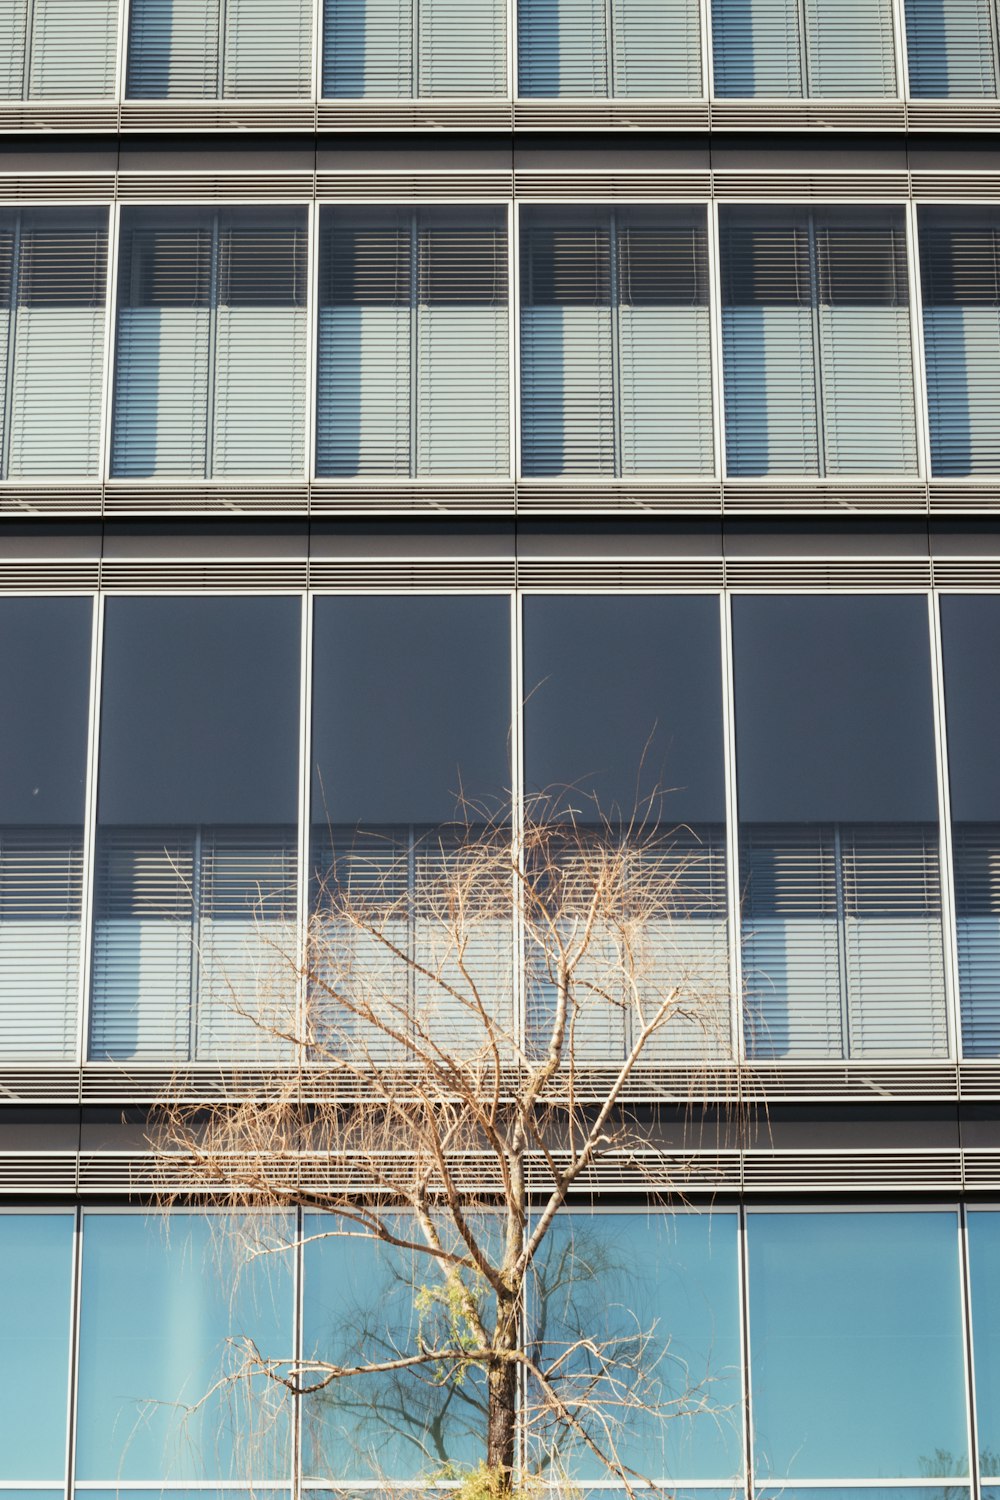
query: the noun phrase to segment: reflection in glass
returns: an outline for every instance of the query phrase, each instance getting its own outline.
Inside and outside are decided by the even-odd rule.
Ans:
[[[529,596],[524,601],[525,770],[527,794],[561,815],[573,810],[575,825],[597,840],[618,829],[629,842],[637,887],[662,880],[663,904],[644,931],[649,950],[642,959],[660,992],[677,983],[690,1003],[688,1015],[677,1014],[651,1041],[645,1058],[658,1061],[725,1054],[730,1047],[720,626],[716,598],[631,596],[576,598]],[[575,1046],[579,1061],[600,1062],[623,1056],[629,1044],[630,1005],[592,998],[578,1018]],[[552,1010],[552,985],[538,975],[531,998],[531,1014],[541,1035]],[[604,989],[614,964],[614,940],[609,932],[606,943],[595,944],[595,969],[589,980]]]
[[[888,97],[897,93],[892,8],[886,0],[857,0],[848,7],[831,0],[814,0],[802,7],[785,0],[713,0],[714,91],[718,97]]]
[[[703,94],[700,13],[693,0],[665,0],[645,4],[614,0],[608,6],[596,0],[527,0],[518,6],[518,93],[520,97],[659,97],[697,96]]]
[[[937,799],[927,608],[924,598],[845,597],[737,598],[733,603],[738,791],[748,1049],[757,1057],[936,1056],[948,1052],[942,940]]]
[[[997,98],[996,40],[996,0],[962,0],[961,4],[948,0],[905,0],[906,44],[910,94],[914,98]]]
[[[80,971],[83,830],[88,729],[92,604],[83,598],[0,599],[0,865],[0,1056],[71,1057],[76,1052]]]
[[[750,1213],[747,1217],[751,1371],[757,1476],[771,1479],[968,1477],[958,1226],[955,1212]]]
[[[100,753],[90,1047],[93,1058],[244,1058],[281,1056],[284,1045],[268,1029],[287,1027],[294,989],[288,959],[294,940],[299,685],[300,605],[295,599],[198,598],[110,599],[106,607]]]
[[[71,1214],[11,1214],[0,1214],[0,1299],[3,1309],[0,1332],[0,1479],[64,1482],[66,1463],[71,1310],[75,1216]]]
[[[134,0],[130,7],[126,96],[138,99],[283,98],[310,94],[312,10],[311,0],[252,0],[233,5],[217,0]]]
[[[304,1401],[302,1411],[302,1476],[311,1479],[414,1481],[456,1466],[460,1471],[484,1459],[486,1396],[482,1375],[475,1368],[443,1380],[441,1367],[338,1381]],[[419,1253],[385,1247],[357,1235],[340,1237],[335,1218],[307,1214],[304,1227],[303,1306],[304,1355],[345,1365],[417,1353],[422,1332],[432,1344],[439,1332],[420,1292],[441,1283],[435,1262]],[[444,1224],[440,1229],[446,1244],[450,1243]],[[473,1222],[482,1235],[485,1224]]]
[[[963,1051],[967,1057],[1000,1055],[1000,771],[996,751],[1000,729],[1000,713],[996,690],[997,664],[1000,659],[1000,600],[988,597],[943,596],[941,611],[950,790]]]
[[[351,993],[404,1031],[418,1018],[453,1046],[466,1033],[474,1047],[483,1041],[483,1028],[466,1003],[474,983],[488,1008],[509,1028],[512,1017],[512,931],[504,881],[510,871],[504,802],[509,779],[510,691],[510,605],[506,597],[416,597],[322,598],[315,600],[312,741],[312,872],[317,966],[349,975]],[[313,1024],[318,1044],[335,1052],[352,1043],[343,1006],[325,1007],[319,987]],[[380,938],[331,920],[323,922],[324,894],[336,890],[367,913]],[[472,878],[459,911],[448,897],[458,872],[474,868],[484,840],[494,852],[493,876]],[[403,1054],[403,1045],[361,1024],[357,1033],[384,1058]],[[493,835],[484,836],[484,826],[495,820]]]
[[[289,1357],[292,1348],[293,1256],[279,1247],[288,1242],[292,1225],[273,1220],[174,1212],[169,1215],[88,1213],[84,1218],[76,1469],[76,1479],[104,1481],[154,1480],[283,1479],[289,1471],[290,1422],[277,1385],[263,1378],[212,1387],[239,1366],[239,1340],[250,1337],[265,1357]],[[248,1259],[244,1250],[246,1236],[267,1253]]]
[[[985,1478],[1000,1479],[1000,1213],[981,1210],[969,1210],[967,1223],[976,1409],[980,1472]]]
[[[557,1218],[544,1244],[529,1301],[528,1324],[533,1356],[550,1365],[583,1337],[613,1350],[608,1366],[619,1385],[603,1380],[593,1394],[611,1420],[620,1461],[647,1478],[659,1480],[730,1479],[742,1469],[741,1366],[736,1213],[682,1214],[564,1214]],[[531,1463],[545,1471],[547,1453],[554,1450],[571,1475],[584,1482],[607,1477],[602,1465],[573,1433],[550,1423],[533,1429]],[[555,1384],[561,1397],[571,1403],[583,1395],[603,1363],[581,1348],[569,1356]],[[645,1403],[649,1410],[623,1408],[622,1400]],[[600,1443],[603,1432],[595,1423],[591,1434]]]

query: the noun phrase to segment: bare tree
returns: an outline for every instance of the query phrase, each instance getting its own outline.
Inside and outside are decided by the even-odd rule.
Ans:
[[[483,1460],[474,1483],[500,1500],[514,1492],[527,1469],[542,1470],[563,1443],[585,1451],[630,1492],[643,1477],[628,1462],[620,1437],[634,1422],[711,1410],[710,1370],[679,1370],[664,1332],[638,1323],[611,1328],[571,1288],[586,1281],[599,1290],[600,1255],[574,1253],[556,1230],[569,1200],[595,1183],[603,1160],[616,1156],[641,1185],[644,1127],[628,1101],[643,1067],[716,1055],[723,1049],[729,1003],[710,914],[709,871],[690,832],[596,819],[585,825],[543,803],[518,820],[471,821],[407,841],[335,835],[302,952],[276,954],[269,997],[232,992],[232,1004],[297,1061],[272,1073],[258,1093],[196,1108],[166,1099],[157,1112],[153,1140],[174,1174],[182,1163],[185,1183],[235,1207],[301,1208],[311,1215],[309,1238],[330,1235],[374,1241],[405,1274],[415,1321],[408,1341],[360,1319],[351,1355],[331,1358],[244,1347],[241,1373],[267,1377],[297,1397],[369,1400],[373,1380],[383,1382],[379,1420],[412,1425],[415,1390],[436,1390],[481,1439]],[[554,1292],[569,1286],[575,1318],[546,1319]],[[439,1463],[444,1451],[429,1439],[426,1460]]]

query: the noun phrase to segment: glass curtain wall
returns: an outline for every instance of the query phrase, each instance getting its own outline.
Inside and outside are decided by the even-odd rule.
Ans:
[[[721,658],[718,599],[713,597],[526,597],[524,601],[525,787],[545,816],[571,818],[586,839],[614,838],[630,844],[637,888],[663,880],[656,916],[645,935],[648,951],[639,958],[639,970],[649,993],[665,995],[676,984],[680,1001],[677,1012],[647,1045],[646,1062],[725,1056],[730,1050]],[[632,1044],[633,1015],[612,930],[593,944],[591,967],[578,974],[581,995],[589,982],[605,997],[585,999],[575,1030],[575,1060],[602,1064],[622,1059]],[[545,1036],[554,998],[550,976],[534,975],[529,997],[529,1028],[539,1041]]]
[[[475,1052],[486,1037],[473,1002],[476,993],[508,1035],[513,1024],[511,911],[494,865],[483,876],[475,874],[484,839],[504,858],[510,778],[510,600],[503,596],[316,598],[314,620],[311,775],[313,1035],[318,1057],[364,1049],[377,1061],[405,1060],[407,1047],[388,1030],[439,1037],[448,1048]],[[353,1016],[325,997],[324,985],[346,968],[363,1013]],[[338,893],[364,921],[353,925],[330,913]],[[455,903],[453,881],[465,879],[463,900]]]
[[[96,1059],[282,1059],[289,1046],[272,1033],[294,1024],[299,711],[300,601],[290,598],[109,598],[105,607],[89,1055]]]
[[[332,476],[508,475],[510,471],[507,213],[504,208],[431,208],[412,210],[378,208],[324,209],[320,222],[320,282],[318,334],[317,473]]]
[[[304,208],[238,208],[218,210],[186,208],[123,209],[120,234],[116,360],[110,472],[117,477],[226,478],[239,475],[302,476],[305,456],[307,212]]]
[[[305,97],[311,94],[313,0],[130,0],[126,95],[135,99],[185,99]]]
[[[526,476],[581,474],[608,476],[679,473],[708,474],[715,470],[706,221],[704,208],[536,208],[521,210],[521,469]]]
[[[71,1058],[76,1054],[80,988],[83,840],[90,690],[92,603],[88,598],[0,598],[0,878],[0,1057]]]
[[[821,476],[855,473],[916,473],[916,422],[904,210],[880,207],[808,209],[724,206],[720,210],[726,444],[729,475],[807,474]]]
[[[970,596],[942,596],[941,609],[960,996],[963,1051],[967,1057],[1000,1056],[1000,772],[995,755],[1000,723],[995,686],[1000,649],[1000,599]]]
[[[822,97],[890,97],[898,94],[892,12],[890,0],[772,0],[713,0],[712,21],[715,96],[722,97],[762,97],[785,98]]]
[[[857,596],[737,597],[733,600],[734,662],[746,1041],[752,1057],[930,1057],[948,1054],[941,914],[937,785],[926,598]]]

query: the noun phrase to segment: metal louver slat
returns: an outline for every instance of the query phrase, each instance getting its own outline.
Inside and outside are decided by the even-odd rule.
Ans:
[[[523,97],[606,96],[609,91],[609,62],[607,54],[607,23],[604,0],[524,0],[518,7],[518,94]]]
[[[717,97],[801,97],[804,91],[802,72],[802,48],[798,6],[789,0],[713,0],[713,29],[714,90]]]
[[[324,0],[323,53],[323,95],[328,98],[409,97],[414,93],[413,25],[412,0]]]
[[[805,13],[807,60],[807,91],[810,97],[890,97],[897,93],[892,13],[888,0],[820,0],[806,0]]]
[[[312,0],[226,0],[222,95],[227,98],[308,97],[311,87]]]
[[[1000,1055],[1000,824],[955,823],[953,833],[959,978],[963,1051],[966,1057],[994,1057]]]
[[[129,1059],[188,1058],[190,1050],[190,1016],[193,975],[194,835],[180,830],[125,829],[101,833],[98,842],[95,884],[90,1052],[91,1058]]]
[[[78,829],[0,828],[0,1057],[69,1058],[75,1053],[80,969],[82,877],[82,831]]]
[[[695,97],[703,93],[700,12],[693,0],[613,0],[612,19],[613,36],[614,94],[619,97]]]
[[[118,8],[117,0],[33,0],[33,15],[28,93],[31,98],[63,99],[111,97],[115,94]]]
[[[219,0],[131,0],[126,93],[128,97],[139,99],[188,98],[218,98],[220,79],[219,35],[220,23]]]
[[[416,93],[422,97],[471,97],[503,95],[506,91],[506,0],[421,0],[418,7],[419,43]]]
[[[997,88],[991,14],[992,0],[949,0],[946,6],[938,0],[905,0],[907,53],[910,94],[916,98],[996,98]]]
[[[23,98],[27,23],[26,15],[27,0],[0,0],[0,98],[18,100]]]

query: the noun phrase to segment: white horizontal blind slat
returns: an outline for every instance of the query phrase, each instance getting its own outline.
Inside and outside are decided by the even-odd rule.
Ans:
[[[118,0],[33,0],[33,21],[30,62],[29,97],[66,99],[112,97],[115,93]]]
[[[48,309],[21,307],[17,312],[14,354],[9,473],[12,478],[57,475],[95,476],[99,469],[99,439],[104,339],[104,309],[61,307]]]
[[[892,15],[888,0],[806,0],[806,25],[808,92],[811,97],[890,97],[897,93]]]
[[[323,95],[330,98],[409,97],[414,93],[413,23],[412,0],[325,0],[323,38]]]
[[[218,307],[216,318],[215,410],[212,475],[219,478],[243,474],[293,476],[302,473],[305,417],[306,312],[304,308]]]
[[[718,97],[801,97],[804,91],[802,71],[802,45],[798,7],[794,0],[713,0],[714,89]]]
[[[949,0],[946,5],[939,0],[906,0],[907,55],[910,93],[916,98],[946,98],[950,97],[993,98],[998,93],[992,34],[991,0]]]
[[[27,0],[0,0],[0,98],[18,100],[23,97],[25,80],[25,62],[27,15]]]
[[[609,62],[607,54],[607,23],[604,0],[525,0],[518,8],[518,93],[525,97],[552,97],[556,96],[603,97],[609,93]]]
[[[82,882],[82,830],[35,828],[0,828],[0,1057],[70,1058],[75,1054],[80,961]]]
[[[311,85],[312,0],[226,0],[225,19],[225,46],[223,64],[223,96],[233,98],[308,97]]]
[[[827,473],[874,472],[915,473],[917,468],[915,409],[909,315],[907,308],[870,306],[819,308],[819,325],[823,387],[823,409]]]
[[[818,441],[813,318],[810,308],[791,306],[729,307],[723,309],[726,443],[730,473],[749,476],[780,472],[814,474],[818,472]]]
[[[208,423],[208,377],[211,316],[209,309],[139,307],[119,309],[112,444],[112,473],[120,477],[204,476]]]
[[[712,473],[714,469],[712,414],[712,380],[708,307],[631,307],[623,304],[619,309],[622,448],[622,473]]]
[[[420,307],[417,316],[417,473],[422,474],[506,474],[509,470],[507,309],[473,305],[452,307]]]
[[[419,27],[418,74],[416,92],[422,97],[468,97],[499,96],[506,93],[506,7],[503,0],[421,0],[418,7]]]
[[[613,474],[615,466],[611,307],[570,306],[521,308],[521,435],[523,472],[533,475],[552,475],[568,473]]]
[[[220,78],[219,38],[220,17],[219,0],[131,0],[126,95],[136,99],[185,98],[193,99],[218,97]]]
[[[931,446],[932,472],[939,477],[1000,472],[1000,308],[976,307],[925,307],[923,318]]]
[[[319,373],[317,407],[317,469],[323,475],[385,474],[407,476],[410,469],[410,310],[406,306],[321,307],[319,321]]]
[[[691,97],[700,95],[702,90],[701,30],[699,6],[691,0],[613,0],[614,92],[616,96]]]
[[[968,1057],[994,1057],[1000,1055],[1000,824],[955,823],[953,831],[953,847],[956,894],[959,982],[961,1005],[963,1054]]]

